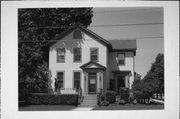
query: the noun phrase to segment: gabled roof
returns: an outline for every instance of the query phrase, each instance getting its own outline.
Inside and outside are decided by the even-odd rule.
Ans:
[[[109,40],[110,44],[111,43],[113,50],[136,50],[137,48],[136,40]]]
[[[108,40],[108,41],[103,38],[90,30],[82,26],[73,26],[71,27],[55,37],[53,40],[52,39],[48,45],[50,46],[54,44],[59,40],[60,40],[68,34],[75,30],[76,29],[78,29],[89,35],[95,39],[97,41],[103,44],[108,47],[110,51],[114,51],[127,50],[125,51],[129,50],[134,52],[135,55],[137,53],[135,53],[137,48],[136,41],[137,40],[118,40],[120,39],[112,40]]]
[[[82,26],[75,26],[71,27],[60,34],[58,35],[51,41],[54,41],[49,44],[50,46],[57,42],[57,40],[60,40],[64,37],[71,32],[76,29],[78,29],[84,32],[92,37],[97,41],[103,44],[109,48],[112,49],[112,47],[110,43],[106,40],[95,33],[88,29]]]
[[[100,69],[105,70],[106,68],[106,67],[96,62],[91,61],[87,63],[79,67],[84,70],[91,69]]]

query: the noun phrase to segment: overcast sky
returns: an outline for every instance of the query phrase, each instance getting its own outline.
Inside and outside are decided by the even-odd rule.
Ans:
[[[155,57],[156,57],[158,53],[163,53],[164,51],[163,27],[163,8],[93,8],[94,14],[94,18],[93,16],[92,22],[89,28],[96,33],[104,38],[108,40],[115,39],[136,39],[137,41],[137,52],[135,58],[135,71],[144,77],[150,68],[152,63],[155,61]],[[116,25],[114,26],[105,26],[97,27],[97,25]],[[120,26],[115,26],[118,25]]]

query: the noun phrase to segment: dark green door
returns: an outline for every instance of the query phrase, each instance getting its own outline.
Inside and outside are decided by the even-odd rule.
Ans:
[[[89,94],[95,94],[96,92],[96,84],[97,80],[96,77],[96,73],[89,73],[88,80],[89,78],[89,87],[88,85],[89,89]]]

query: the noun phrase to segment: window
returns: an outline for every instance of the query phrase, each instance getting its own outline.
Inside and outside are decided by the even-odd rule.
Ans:
[[[98,48],[90,48],[90,60],[96,62],[98,62]]]
[[[74,62],[81,62],[81,48],[74,48],[73,50],[74,58]]]
[[[121,65],[125,65],[125,54],[123,53],[118,53],[117,57],[118,61],[118,64]]]
[[[63,88],[64,76],[64,72],[57,72],[57,76],[58,88]]]
[[[80,85],[80,81],[81,77],[80,79],[81,75],[80,73],[82,72],[76,72],[78,71],[74,72],[73,77],[74,75],[74,88],[79,89]]]
[[[57,62],[65,62],[65,48],[58,48],[57,51]]]
[[[76,39],[82,39],[82,35],[80,30],[75,30],[73,33],[73,38]]]

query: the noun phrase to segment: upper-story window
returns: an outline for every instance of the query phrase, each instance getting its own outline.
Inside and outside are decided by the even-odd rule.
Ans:
[[[57,51],[57,60],[58,64],[60,62],[65,62],[65,48],[58,48]]]
[[[73,50],[74,58],[74,62],[81,62],[81,48],[74,48]]]
[[[90,60],[96,62],[98,62],[98,48],[90,48]]]
[[[117,58],[118,60],[118,64],[121,65],[125,65],[125,53],[118,53]]]
[[[82,34],[80,30],[75,30],[73,33],[73,38],[76,39],[82,39]]]

